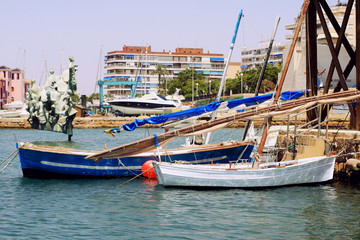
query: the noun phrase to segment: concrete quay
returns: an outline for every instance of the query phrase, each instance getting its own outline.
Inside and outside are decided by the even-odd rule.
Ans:
[[[79,129],[109,128],[118,127],[124,124],[129,123],[135,120],[135,117],[121,117],[99,116],[93,117],[78,117],[74,119],[73,123],[73,127]],[[31,127],[26,118],[0,118],[0,129],[11,128],[21,128],[30,129]],[[346,114],[331,114],[329,124],[329,128],[333,128],[348,129],[349,125],[349,117],[345,120]],[[274,117],[272,124],[275,125],[287,125],[287,117]],[[246,120],[238,120],[233,123],[228,127],[232,128],[240,128],[245,126]],[[306,115],[300,115],[297,119],[297,124],[301,125],[306,123]],[[254,126],[257,127],[261,126],[264,121],[260,119],[254,121]],[[292,117],[290,120],[290,125],[294,125],[295,121]],[[151,127],[156,128],[160,126],[158,126],[154,125]],[[142,127],[147,127],[146,125]]]

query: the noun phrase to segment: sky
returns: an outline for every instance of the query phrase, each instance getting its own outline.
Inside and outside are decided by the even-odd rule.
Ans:
[[[151,45],[153,51],[175,51],[176,47],[203,48],[205,52],[218,53],[228,56],[230,44],[233,36],[237,19],[241,9],[243,9],[243,17],[241,21],[231,61],[239,63],[241,59],[240,50],[245,47],[249,48],[256,47],[259,42],[270,40],[277,14],[281,17],[276,37],[276,42],[285,42],[285,35],[291,33],[285,29],[285,25],[294,23],[294,19],[301,9],[303,1],[297,0],[185,0],[178,1],[164,0],[139,0],[135,1],[113,0],[51,0],[13,0],[9,1],[1,0],[0,26],[0,64],[12,68],[20,68],[25,69],[25,79],[35,79],[37,84],[43,85],[45,81],[46,70],[54,69],[55,74],[60,74],[60,70],[68,66],[68,57],[73,56],[78,67],[76,77],[80,94],[90,95],[95,89],[96,80],[103,77],[104,71],[104,55],[108,52],[122,49],[123,45],[138,46]],[[338,1],[329,0],[327,4],[332,5]]]

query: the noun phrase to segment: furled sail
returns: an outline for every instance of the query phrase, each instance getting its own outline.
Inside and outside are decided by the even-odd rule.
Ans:
[[[349,90],[347,91],[339,92],[318,96],[316,96],[280,102],[266,107],[260,107],[248,111],[235,114],[236,115],[216,119],[208,122],[196,124],[192,126],[178,129],[149,137],[135,142],[130,143],[114,148],[103,151],[86,157],[98,161],[104,158],[115,158],[133,155],[142,152],[148,151],[157,147],[165,144],[177,137],[179,137],[213,127],[226,123],[230,123],[234,121],[261,114],[279,111],[289,110],[312,102],[317,103],[327,103],[321,100],[334,100],[329,102],[349,101],[360,98],[360,92],[356,90]]]
[[[200,116],[206,113],[212,112],[221,107],[224,106],[224,111],[232,109],[244,105],[247,107],[257,105],[271,99],[273,96],[273,94],[267,94],[259,96],[239,99],[233,100],[226,102],[221,103],[220,101],[216,101],[204,106],[194,108],[181,111],[143,119],[135,119],[133,122],[125,124],[123,126],[106,130],[106,132],[110,134],[117,133],[123,130],[129,131],[133,131],[138,127],[142,126],[146,124],[160,124],[168,122]],[[289,100],[298,98],[304,95],[304,91],[290,91],[282,93],[281,98],[283,100]]]

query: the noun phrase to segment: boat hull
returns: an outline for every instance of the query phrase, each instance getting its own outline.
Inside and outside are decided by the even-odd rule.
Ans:
[[[115,111],[118,111],[125,115],[145,115],[143,114],[150,115],[155,114],[157,115],[169,113],[174,109],[176,109],[178,105],[173,101],[167,100],[156,95],[154,96],[155,100],[153,99],[140,98],[132,99],[127,99],[113,100],[108,102],[112,106]]]
[[[158,160],[156,152],[144,153],[128,157],[109,159],[103,159],[97,163],[90,159],[85,159],[85,157],[94,152],[52,147],[38,146],[30,144],[20,145],[19,152],[20,161],[24,177],[41,178],[108,178],[134,176],[141,173],[142,165],[149,160]],[[162,161],[171,162],[186,160],[190,163],[223,163],[235,160],[242,154],[244,159],[248,158],[253,149],[253,145],[244,145],[234,144],[222,149],[218,149],[202,147],[194,150],[183,149],[164,151],[160,153]]]
[[[237,171],[233,168],[229,171],[229,165],[225,166],[210,166],[158,163],[154,163],[155,171],[160,185],[168,186],[189,187],[212,187],[235,188],[252,188],[275,187],[288,185],[292,185],[324,182],[332,180],[334,171],[335,157],[316,157],[314,158],[302,159],[296,160],[296,164],[286,166],[287,163],[295,163],[295,161],[286,161],[272,164],[282,164],[277,167],[271,167],[260,169],[251,169],[250,165],[243,169]]]
[[[133,116],[134,115],[159,115],[169,113],[171,113],[175,107],[166,107],[150,108],[132,107],[120,106],[112,105],[114,110],[117,111],[118,111],[125,115],[129,115]]]

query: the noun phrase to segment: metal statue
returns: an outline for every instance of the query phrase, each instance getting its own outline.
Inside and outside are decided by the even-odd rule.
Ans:
[[[41,90],[35,83],[35,80],[32,80],[32,86],[26,94],[27,102],[27,110],[29,114],[28,122],[31,124],[32,128],[43,130],[53,131],[67,134],[70,140],[73,134],[73,130],[72,122],[77,112],[75,109],[75,104],[72,99],[72,97],[78,94],[76,81],[75,78],[75,73],[77,69],[77,65],[74,65],[74,57],[69,57],[70,62],[69,64],[69,68],[63,72],[60,76],[54,75],[54,71],[50,69],[50,75]]]

